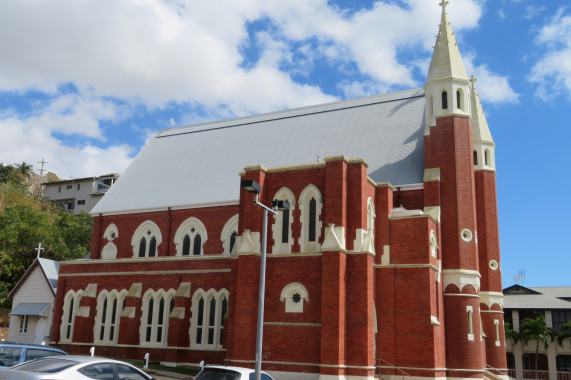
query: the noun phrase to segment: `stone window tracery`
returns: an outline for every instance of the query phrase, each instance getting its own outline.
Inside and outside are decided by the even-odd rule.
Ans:
[[[177,256],[203,255],[203,246],[207,239],[207,232],[205,226],[198,218],[190,217],[181,224],[176,233],[174,238],[174,242],[176,246]]]
[[[309,297],[308,292],[304,285],[297,282],[293,282],[286,285],[282,290],[280,297],[280,301],[285,303],[285,313],[303,313],[303,308],[304,300],[309,303]]]
[[[299,205],[301,213],[301,223],[300,246],[301,252],[314,252],[320,250],[319,240],[321,236],[322,224],[320,217],[322,209],[322,198],[321,193],[315,185],[307,185],[301,193],[299,199]]]
[[[167,343],[169,320],[170,314],[174,307],[174,299],[176,292],[173,288],[168,291],[161,289],[156,292],[150,288],[143,297],[142,312],[140,328],[140,344],[149,347],[165,347]]]
[[[159,227],[154,222],[147,220],[140,225],[133,234],[131,244],[133,248],[133,257],[153,257],[158,256],[158,247],[162,241],[162,236]]]
[[[63,311],[62,318],[62,322],[60,328],[60,342],[73,342],[73,335],[75,320],[83,292],[81,289],[77,292],[70,290],[66,295],[64,299]]]
[[[223,244],[223,254],[230,254],[235,249],[236,241],[238,234],[238,226],[239,218],[238,213],[229,219],[226,223],[222,231],[221,236],[221,240]]]
[[[272,254],[285,253],[290,253],[292,252],[291,248],[293,244],[293,239],[291,226],[293,220],[292,215],[295,208],[295,197],[292,191],[288,187],[283,187],[274,195],[274,200],[286,200],[290,205],[290,211],[278,211],[278,215],[273,218],[274,222],[272,226],[272,232],[274,243],[272,249]]]
[[[223,350],[224,322],[228,317],[228,303],[229,293],[225,288],[217,292],[213,288],[206,292],[199,288],[193,295],[192,304],[192,315],[190,336],[191,340],[191,347],[214,350]]]
[[[94,330],[94,338],[95,342],[105,344],[111,344],[117,342],[119,327],[120,315],[124,307],[125,298],[127,294],[127,290],[123,290],[120,292],[113,290],[109,292],[103,289],[98,296],[97,301],[97,312]]]

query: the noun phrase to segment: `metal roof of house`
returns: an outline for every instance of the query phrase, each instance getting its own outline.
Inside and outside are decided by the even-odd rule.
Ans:
[[[174,207],[193,207],[237,203],[239,199],[239,174],[246,166],[261,165],[269,168],[313,163],[328,156],[344,155],[349,158],[363,158],[369,165],[369,177],[378,182],[389,182],[394,186],[422,183],[424,166],[423,137],[425,98],[423,88],[404,91],[320,105],[164,130],[155,134],[93,210],[91,214],[133,212]]]
[[[519,285],[515,285],[508,288],[504,289],[504,309],[533,309],[537,310],[548,309],[571,309],[571,287],[526,287]]]
[[[50,305],[49,303],[21,303],[14,307],[8,315],[26,315],[39,316],[43,316],[48,309]]]

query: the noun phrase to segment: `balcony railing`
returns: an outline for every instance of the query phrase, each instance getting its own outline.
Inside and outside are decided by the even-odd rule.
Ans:
[[[535,370],[524,370],[523,373],[523,378],[525,379],[540,380],[549,380],[549,373],[548,371],[540,370],[537,371],[537,378],[535,378]]]

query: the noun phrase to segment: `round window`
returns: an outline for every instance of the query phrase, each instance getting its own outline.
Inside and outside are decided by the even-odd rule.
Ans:
[[[461,232],[461,236],[463,240],[467,242],[471,241],[473,237],[472,232],[468,229],[463,229]]]
[[[491,260],[489,264],[490,268],[493,270],[497,270],[499,266],[498,262],[495,260]]]

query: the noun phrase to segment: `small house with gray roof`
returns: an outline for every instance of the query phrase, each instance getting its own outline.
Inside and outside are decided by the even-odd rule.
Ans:
[[[10,315],[10,322],[8,334],[8,340],[20,343],[47,344],[50,336],[53,312],[57,290],[59,267],[59,262],[42,258],[37,258],[9,294],[13,306]]]

